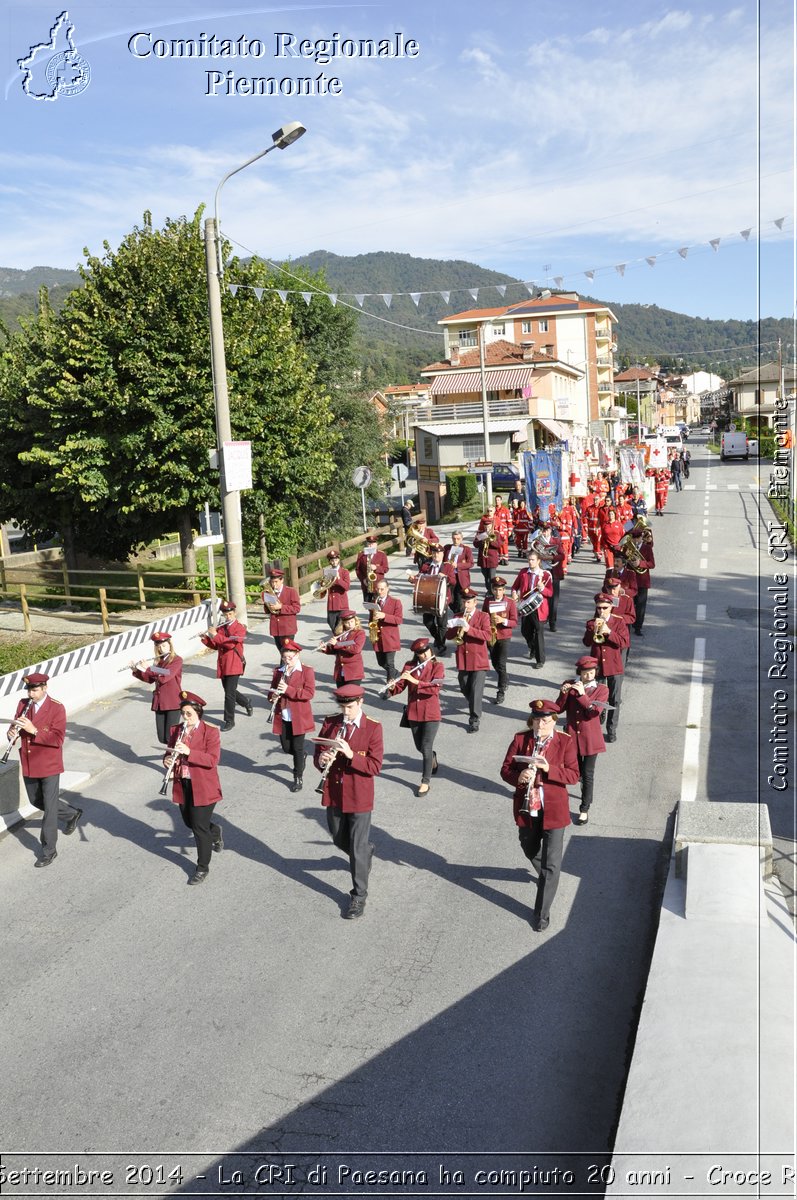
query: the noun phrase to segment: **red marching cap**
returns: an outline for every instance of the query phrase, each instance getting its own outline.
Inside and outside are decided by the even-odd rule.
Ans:
[[[350,609],[342,609],[339,614],[341,620],[348,620],[353,618],[357,615],[355,611]]]
[[[297,653],[302,650],[302,646],[292,639],[287,639],[282,642],[282,651],[286,650]]]
[[[23,685],[25,688],[34,687],[45,685],[48,683],[50,676],[44,673],[33,673],[23,678]]]
[[[284,578],[284,571],[279,568],[272,568],[269,572],[269,578],[276,579]]]
[[[479,593],[473,589],[469,587],[470,588],[463,589],[461,593],[462,597],[467,600],[470,599],[478,599]]]
[[[171,641],[171,634],[162,631],[160,632],[156,632],[150,635],[151,640],[156,644],[160,644],[166,642]]]
[[[605,593],[601,592],[595,595],[595,605],[605,605],[612,606],[612,597]]]
[[[577,671],[597,669],[598,665],[598,659],[588,655],[583,655],[576,661],[575,666]]]
[[[235,603],[229,600],[224,600],[220,602],[219,607],[220,611],[225,613],[228,612],[235,611],[236,606]]]
[[[532,717],[558,716],[560,715],[557,703],[551,700],[538,698],[531,701],[529,706],[532,711]]]
[[[346,684],[334,690],[334,696],[339,703],[343,703],[355,700],[361,700],[365,694],[364,688],[357,684]]]
[[[365,541],[369,543],[376,543],[378,540],[378,535],[373,532],[369,532],[366,536]]]
[[[491,588],[503,588],[507,586],[507,580],[499,576],[495,576],[491,581]]]
[[[421,637],[413,641],[410,647],[410,649],[413,654],[419,654],[429,649],[430,641],[428,638]]]
[[[332,560],[340,557],[339,551],[333,549],[333,550],[328,551],[326,556],[328,560]]]
[[[190,705],[205,709],[207,702],[202,698],[194,693],[187,691],[180,691],[180,705],[181,709],[185,705]]]

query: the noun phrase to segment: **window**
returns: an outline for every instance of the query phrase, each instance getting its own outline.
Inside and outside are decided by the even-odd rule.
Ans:
[[[492,327],[494,336],[499,337],[503,337],[506,331],[505,327],[505,323],[494,323]]]
[[[476,329],[459,330],[458,339],[460,347],[475,347],[477,343]]]
[[[485,461],[484,447],[484,443],[483,439],[475,438],[465,438],[463,441],[463,458],[465,462]]]
[[[425,435],[423,441],[423,451],[424,461],[431,462],[433,458],[433,439],[431,436]]]
[[[532,324],[531,320],[526,320],[521,322],[521,330],[522,334],[532,334]]]
[[[540,319],[538,322],[538,327],[540,332],[548,332],[548,319]]]

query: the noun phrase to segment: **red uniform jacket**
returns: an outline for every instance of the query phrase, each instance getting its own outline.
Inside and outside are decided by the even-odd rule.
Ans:
[[[482,607],[482,612],[486,613],[489,620],[492,604],[501,603],[506,606],[504,610],[497,612],[498,617],[507,618],[507,624],[497,626],[497,640],[510,640],[512,633],[518,622],[517,608],[514,600],[505,594],[503,600],[498,602],[489,597],[484,600]]]
[[[376,585],[389,571],[388,559],[384,552],[378,550],[371,556],[367,556],[361,551],[358,556],[355,565],[355,572],[362,586],[364,592],[370,592],[375,591]],[[373,584],[368,582],[367,575],[369,570],[374,570],[377,577]]]
[[[557,702],[560,712],[567,712],[567,731],[574,740],[578,755],[585,756],[603,752],[606,748],[600,720],[600,716],[608,699],[609,693],[607,685],[595,682],[582,696],[577,693],[560,691]]]
[[[488,670],[491,666],[487,649],[487,643],[490,636],[491,628],[489,619],[483,612],[476,610],[469,619],[470,629],[465,633],[463,642],[456,646],[456,666],[458,671],[470,672],[476,670]],[[446,635],[448,640],[455,640],[461,628],[457,627],[448,631]]]
[[[298,628],[296,616],[302,607],[298,590],[288,586],[283,586],[278,597],[282,607],[274,614],[268,605],[264,605],[265,612],[272,612],[269,623],[269,632],[272,637],[295,637]]]
[[[460,588],[464,590],[470,587],[470,573],[473,568],[473,555],[470,547],[463,544],[458,548],[449,543],[444,549],[444,561],[451,564],[454,568],[457,582]],[[451,552],[457,548],[460,552],[455,563]]]
[[[336,612],[350,607],[348,593],[350,585],[350,571],[339,567],[337,579],[330,587],[327,594],[327,612]]]
[[[650,575],[650,570],[655,568],[655,561],[652,544],[643,542],[639,548],[641,556],[647,566],[647,570],[643,572],[635,572],[637,583],[639,588],[650,588],[651,584]]]
[[[133,669],[133,676],[144,682],[155,684],[151,707],[151,711],[176,711],[180,705],[180,693],[182,689],[182,675],[183,661],[181,657],[175,656],[169,664],[165,658],[156,660],[154,666],[168,671],[168,675],[157,675],[150,667],[142,671]]]
[[[444,561],[441,565],[437,573],[444,576],[447,580],[446,604],[450,605],[452,600],[453,588],[456,582],[456,574],[453,567]],[[420,574],[428,574],[434,576],[433,568],[434,564],[426,562],[420,569]]]
[[[192,786],[193,802],[196,806],[206,806],[220,801],[222,796],[218,773],[221,746],[219,729],[201,721],[188,738],[189,752],[187,762]],[[185,757],[181,756],[176,767],[173,782],[172,801],[180,805],[183,801],[183,788],[179,777],[180,763],[186,763]],[[168,749],[174,746],[182,731],[180,726],[174,726],[170,732],[164,764],[168,762]]]
[[[598,660],[597,676],[602,677],[624,674],[622,650],[628,647],[630,642],[628,627],[620,617],[611,614],[608,620],[609,632],[604,643],[594,643],[592,633],[595,622],[594,618],[588,621],[582,643],[589,648],[589,653]]]
[[[283,714],[286,709],[290,709],[292,733],[297,734],[304,734],[314,729],[315,723],[310,702],[315,694],[315,675],[313,669],[303,664],[300,670],[294,668],[288,676],[286,690],[277,702],[274,719],[274,731],[278,736],[282,730]],[[268,697],[269,702],[273,701],[273,691],[284,677],[281,668],[276,668],[273,674]]]
[[[374,647],[374,651],[393,652],[400,650],[400,637],[399,628],[403,619],[403,609],[400,601],[388,595],[383,604],[382,610],[385,614],[384,619],[379,622],[379,636]]]
[[[383,755],[383,733],[381,724],[361,712],[359,728],[355,729],[349,741],[355,756],[350,760],[339,754],[325,782],[322,803],[324,807],[331,805],[345,812],[364,812],[373,810],[374,798],[374,778],[381,770]],[[340,734],[343,724],[343,715],[335,714],[324,719],[319,737],[334,738]],[[314,764],[320,771],[319,758],[325,747],[317,744],[314,756]]]
[[[219,625],[216,634],[212,637],[208,634],[202,634],[199,639],[208,647],[217,650],[218,654],[217,666],[217,678],[233,675],[242,675],[245,668],[245,659],[243,651],[243,643],[247,634],[247,628],[236,620]]]
[[[614,548],[618,545],[624,534],[624,529],[623,524],[620,520],[610,521],[607,520],[603,525],[602,535],[604,546],[608,545],[610,549]]]
[[[567,786],[576,783],[580,778],[575,741],[565,733],[555,732],[545,748],[544,753],[549,765],[548,772],[537,772],[536,784],[543,787],[543,828],[547,830],[568,826],[571,822]],[[508,749],[500,773],[503,780],[514,787],[513,809],[516,825],[529,826],[532,820],[528,815],[519,813],[526,793],[526,785],[518,782],[519,775],[529,764],[514,762],[514,755],[531,755],[534,750],[534,737],[531,729],[516,734]]]
[[[632,602],[638,591],[638,572],[627,566],[618,574],[621,581],[622,587],[632,600]]]
[[[625,621],[626,625],[633,625],[636,619],[636,615],[634,602],[630,595],[621,589],[620,595],[613,599],[613,604],[612,615],[618,616]]]
[[[404,679],[397,682],[392,689],[392,694],[396,695],[408,688],[408,698],[406,708],[406,714],[408,722],[430,722],[442,720],[439,698],[440,689],[445,673],[444,665],[439,659],[433,659],[414,673],[418,683],[408,684]],[[408,671],[419,665],[411,660],[404,664],[401,673]]]
[[[327,654],[334,654],[336,658],[333,674],[336,681],[341,679],[346,682],[359,681],[364,678],[365,672],[362,652],[366,638],[366,631],[361,628],[340,633],[337,644],[323,650]]]
[[[485,569],[497,568],[501,557],[498,541],[498,531],[494,522],[493,529],[497,536],[488,548],[485,547],[487,532],[487,518],[482,517],[476,534],[474,538],[474,544],[478,552],[478,567]]]
[[[548,598],[553,595],[553,580],[549,571],[543,569],[533,574],[527,566],[519,572],[512,585],[512,592],[517,593],[520,600],[530,591],[533,590],[541,577],[543,581],[542,593],[544,598],[542,603],[536,610],[540,622],[544,622],[548,615]]]
[[[30,707],[26,713],[38,732],[35,736],[20,730],[20,758],[23,778],[44,778],[60,774],[64,771],[62,749],[66,732],[66,710],[61,703],[46,695],[35,714]],[[26,708],[27,700],[23,699],[18,703],[15,718]]]

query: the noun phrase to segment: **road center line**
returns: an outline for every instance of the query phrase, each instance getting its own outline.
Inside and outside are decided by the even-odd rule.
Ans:
[[[698,783],[698,769],[704,686],[703,677],[706,643],[706,638],[695,638],[694,649],[686,724],[682,775],[681,802],[692,802],[696,799]]]

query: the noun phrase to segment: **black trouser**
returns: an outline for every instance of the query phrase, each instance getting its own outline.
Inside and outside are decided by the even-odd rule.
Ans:
[[[523,826],[518,828],[519,839],[523,852],[538,872],[538,880],[534,911],[536,918],[548,921],[550,914],[550,910],[558,888],[563,849],[564,829],[560,828],[547,830],[543,829],[543,814],[532,818],[530,827]]]
[[[458,580],[454,587],[453,591],[451,609],[456,614],[460,614],[463,612],[465,602],[462,593],[463,590]]]
[[[491,663],[498,676],[497,691],[502,694],[506,691],[508,683],[507,660],[510,638],[502,639],[498,638],[493,646],[488,646]]]
[[[644,623],[648,598],[649,588],[640,586],[634,599],[635,605],[635,612],[634,631],[638,634],[642,628]]]
[[[492,581],[496,576],[498,572],[497,567],[485,568],[487,567],[480,567],[485,584],[486,589],[488,594],[491,594],[492,589],[491,587]]]
[[[59,797],[60,774],[38,778],[23,777],[28,800],[32,806],[43,812],[40,840],[44,857],[48,857],[55,853],[58,833],[58,818],[68,819],[76,814],[77,810]]]
[[[413,721],[410,726],[415,747],[422,756],[422,783],[430,783],[434,757],[433,752],[434,741],[440,725],[440,721],[429,721],[425,722]]]
[[[482,670],[458,671],[458,682],[461,693],[468,701],[471,724],[481,719],[483,695],[486,671]]]
[[[327,619],[330,630],[334,634],[337,627],[340,621],[340,610],[328,610],[327,615]]]
[[[220,831],[220,827],[212,821],[215,804],[194,805],[192,785],[190,779],[182,779],[181,783],[184,800],[179,806],[184,824],[193,832],[197,848],[197,869],[209,870],[214,837]]]
[[[334,845],[349,856],[350,867],[353,887],[350,894],[364,900],[367,896],[367,888],[372,852],[372,846],[370,842],[371,812],[346,813],[333,805],[326,808],[328,826]]]
[[[422,617],[423,623],[430,635],[434,641],[435,650],[440,654],[446,649],[446,635],[448,620],[447,614],[440,615],[436,613],[424,613]]]
[[[578,760],[581,777],[581,795],[580,812],[588,812],[592,802],[593,796],[594,775],[597,753],[587,755],[578,754]]]
[[[378,665],[384,669],[386,673],[386,681],[388,682],[397,677],[395,665],[395,651],[386,651],[378,650],[375,652]]]
[[[238,684],[243,675],[227,675],[221,677],[224,693],[224,724],[234,724],[235,718],[235,707],[237,703],[248,711],[248,701],[238,690]]]
[[[561,580],[553,574],[552,576],[553,592],[548,601],[548,626],[551,631],[555,631],[556,627],[560,588]]]
[[[180,724],[181,718],[181,714],[179,709],[175,710],[164,710],[155,712],[156,724],[156,735],[158,739],[163,745],[167,745],[170,731],[175,726]]]
[[[286,721],[283,717],[280,734],[280,744],[284,753],[292,755],[293,759],[293,768],[295,777],[301,779],[303,775],[306,758],[304,741],[305,733],[293,734],[292,722]]]
[[[521,621],[521,633],[529,648],[530,653],[536,660],[539,665],[543,665],[546,658],[544,636],[544,627],[539,618],[538,612],[535,611],[524,616]]]
[[[621,694],[624,675],[620,674],[598,677],[599,682],[605,683],[609,691],[606,725],[606,736],[615,736],[619,722],[619,711],[621,704]]]

